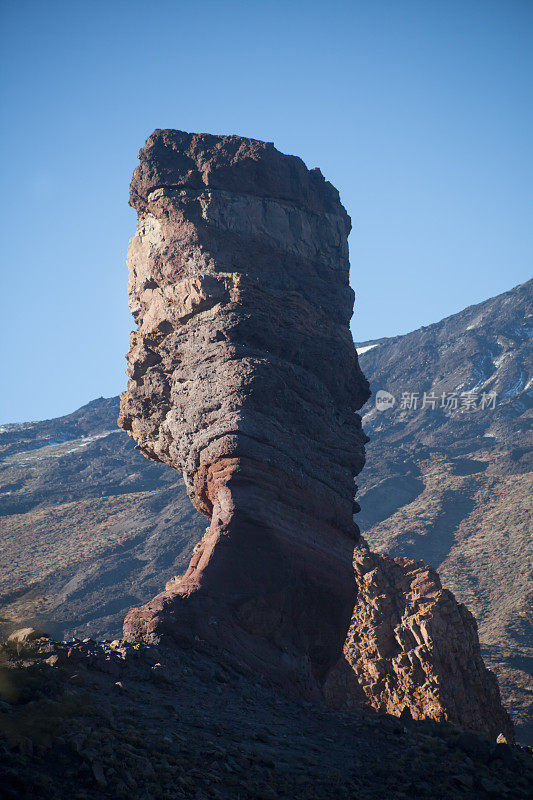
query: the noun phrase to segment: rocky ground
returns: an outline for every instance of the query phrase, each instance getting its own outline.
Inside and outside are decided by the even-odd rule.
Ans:
[[[351,798],[360,800],[526,798],[533,782],[533,756],[530,748],[490,742],[446,723],[415,722],[366,711],[346,715],[291,699],[223,662],[193,650],[167,650],[115,642],[80,641],[56,642],[26,630],[2,645],[0,653],[0,784],[4,800],[27,798],[86,800],[93,798],[179,799],[301,800]]]

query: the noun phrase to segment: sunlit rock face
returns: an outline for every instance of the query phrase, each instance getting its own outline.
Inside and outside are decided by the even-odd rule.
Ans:
[[[300,159],[279,153],[272,144],[249,139],[157,130],[146,142],[131,184],[130,203],[138,212],[138,227],[128,251],[130,307],[138,327],[131,337],[128,365],[129,384],[121,400],[120,425],[132,435],[143,453],[182,472],[191,501],[211,522],[186,572],[146,605],[127,614],[124,630],[128,638],[195,640],[215,648],[300,693],[314,696],[341,652],[356,596],[352,557],[359,530],[353,521],[354,477],[364,465],[364,437],[357,412],[370,394],[360,369],[349,328],[354,296],[349,284],[348,235],[351,223],[335,188],[316,170],[308,170]]]
[[[356,547],[354,562],[358,592],[352,620],[344,647],[344,656],[330,672],[324,690],[330,704],[340,708],[368,705],[379,711],[399,716],[403,713],[416,720],[429,719],[454,722],[466,729],[484,734],[494,740],[502,732],[509,741],[513,739],[513,727],[509,716],[502,706],[496,676],[483,664],[475,619],[465,606],[457,601],[452,593],[443,587],[436,571],[420,562],[371,553],[362,537]]]

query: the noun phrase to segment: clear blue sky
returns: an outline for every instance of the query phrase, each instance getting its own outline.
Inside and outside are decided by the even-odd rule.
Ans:
[[[355,226],[351,238],[352,283],[357,293],[353,330],[356,341],[408,332],[503,291],[530,277],[532,248],[532,120],[533,2],[529,0],[376,0],[281,2],[86,0],[3,0],[0,44],[2,111],[1,357],[0,422],[40,419],[67,413],[97,396],[117,394],[125,385],[124,360],[131,323],[126,300],[126,247],[135,227],[135,213],[127,206],[128,186],[139,148],[155,127],[237,134],[273,141],[280,150],[301,156],[309,167],[317,166],[338,188]]]

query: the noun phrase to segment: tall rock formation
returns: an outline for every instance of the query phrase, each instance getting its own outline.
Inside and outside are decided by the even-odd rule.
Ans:
[[[370,554],[353,520],[355,476],[363,467],[365,438],[357,412],[369,396],[368,383],[360,371],[349,327],[353,306],[347,243],[350,221],[336,191],[317,170],[308,170],[300,159],[279,153],[273,145],[249,139],[157,130],[147,141],[131,183],[130,203],[138,212],[138,228],[128,251],[130,308],[139,329],[131,334],[127,391],[122,395],[119,422],[146,456],[182,471],[191,502],[211,521],[184,575],[173,579],[159,596],[127,615],[123,630],[127,639],[198,641],[305,697],[322,697],[338,707],[365,702],[380,710],[450,720],[487,734],[512,733],[493,675],[483,666],[474,618],[440,584],[437,574],[417,563]]]
[[[348,235],[351,223],[335,188],[316,170],[308,170],[300,159],[279,153],[272,144],[234,136],[216,136],[157,130],[146,142],[131,184],[130,203],[138,212],[138,228],[128,251],[130,308],[139,328],[130,339],[128,389],[122,396],[119,424],[133,436],[144,455],[182,470],[190,500],[211,522],[186,572],[144,607],[130,611],[123,626],[127,638],[199,640],[304,695],[315,696],[342,649],[356,596],[352,557],[359,530],[353,521],[354,478],[364,463],[364,436],[357,411],[369,396],[368,383],[360,371],[349,327],[354,296],[349,284]]]

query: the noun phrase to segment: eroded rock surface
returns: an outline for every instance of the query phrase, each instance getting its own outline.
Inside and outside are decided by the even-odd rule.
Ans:
[[[130,307],[139,328],[130,339],[128,389],[122,396],[119,424],[134,437],[142,453],[182,471],[192,504],[211,520],[186,573],[144,607],[130,611],[124,627],[126,637],[157,640],[166,635],[181,640],[196,638],[223,650],[281,683],[313,696],[341,651],[356,596],[351,554],[359,532],[353,521],[354,477],[364,464],[364,436],[357,411],[369,395],[368,384],[360,370],[349,327],[353,306],[347,243],[350,221],[336,191],[317,170],[308,170],[300,159],[279,153],[272,144],[240,138],[157,131],[147,140],[132,180],[130,202],[138,212],[138,228],[128,250]]]
[[[451,592],[442,588],[438,573],[421,562],[372,553],[362,538],[356,549],[354,563],[357,579],[358,595],[351,624],[344,647],[344,657],[331,673],[325,690],[330,703],[338,707],[354,707],[365,703],[380,711],[400,716],[402,712],[415,719],[449,720],[459,724],[468,730],[481,732],[495,740],[501,732],[512,741],[513,729],[509,716],[502,706],[496,676],[485,667],[481,655],[475,619],[465,606],[459,603]]]
[[[354,297],[348,282],[348,217],[335,190],[316,169],[309,171],[299,159],[280,154],[272,145],[248,139],[157,131],[147,140],[132,180],[130,202],[138,212],[138,230],[128,249],[130,306],[139,329],[131,335],[128,390],[122,396],[119,424],[131,434],[144,454],[183,472],[189,498],[211,522],[184,575],[169,582],[164,592],[128,614],[123,628],[127,640],[200,642],[305,697],[322,697],[341,709],[362,703],[398,715],[406,708],[414,718],[447,719],[488,735],[513,734],[493,675],[483,666],[474,618],[441,585],[436,572],[417,563],[370,553],[353,521],[354,477],[364,465],[364,436],[357,412],[370,393],[360,369],[349,329]],[[339,662],[351,616],[351,627]]]

